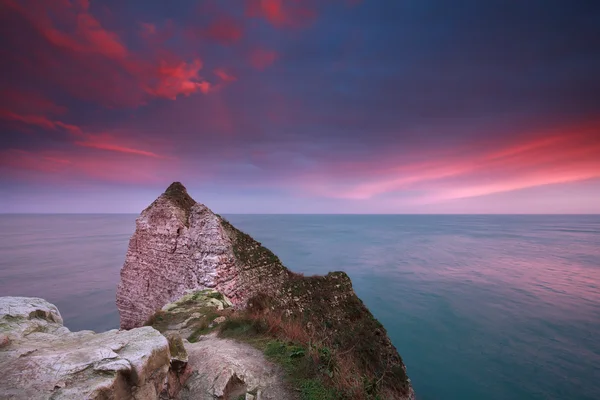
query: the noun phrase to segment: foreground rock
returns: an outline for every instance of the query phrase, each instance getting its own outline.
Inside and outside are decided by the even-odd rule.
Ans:
[[[377,321],[354,293],[349,277],[344,272],[333,272],[325,276],[303,277],[288,270],[273,253],[201,204],[195,202],[180,183],[175,182],[144,211],[136,221],[136,230],[130,241],[117,292],[117,305],[121,318],[121,327],[127,329],[142,326],[161,308],[190,292],[210,288],[223,293],[237,309],[248,307],[257,313],[268,311],[279,312],[302,323],[313,338],[325,342],[336,350],[348,356],[359,373],[373,383],[383,399],[412,399],[413,393],[402,360],[389,339],[383,326]]]
[[[247,344],[216,337],[214,333],[193,337],[194,343],[180,337],[179,333],[185,333],[184,325],[194,328],[194,332],[210,318],[209,325],[215,315],[229,307],[228,301],[217,293],[204,291],[185,297],[165,308],[162,314],[164,321],[155,321],[163,329],[168,339],[150,326],[125,331],[114,330],[97,334],[91,331],[70,332],[63,324],[58,308],[41,298],[0,297],[0,399],[47,400],[89,400],[193,400],[236,399],[247,394],[263,400],[296,399],[295,395],[286,389],[281,368],[266,360],[262,352]],[[195,315],[190,319],[186,312]],[[183,324],[180,318],[189,321]]]
[[[0,297],[0,377],[0,398],[5,399],[52,400],[71,399],[124,399],[147,400],[158,399],[168,373],[170,357],[167,339],[150,326],[128,331],[113,330],[97,334],[91,331],[70,332],[63,324],[61,316],[57,308],[43,299],[19,297]]]
[[[237,399],[248,393],[250,398],[255,395],[262,400],[292,400],[298,397],[286,387],[284,375],[280,367],[267,360],[262,352],[246,343],[221,338],[216,335],[220,323],[225,321],[234,313],[230,300],[218,292],[209,289],[187,294],[175,302],[166,305],[148,322],[172,341],[178,339],[183,351],[173,349],[180,346],[171,346],[171,370],[168,385],[168,393],[170,397],[185,400]],[[173,359],[183,360],[178,369],[174,364]]]

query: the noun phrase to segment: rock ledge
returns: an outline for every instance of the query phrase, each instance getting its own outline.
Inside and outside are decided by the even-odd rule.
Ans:
[[[170,355],[167,339],[150,326],[128,331],[113,330],[97,334],[91,331],[70,332],[63,324],[62,318],[57,308],[43,299],[22,297],[0,297],[0,335],[4,338],[0,347],[0,391],[2,399],[54,400],[69,399],[157,399],[162,389],[168,372]]]

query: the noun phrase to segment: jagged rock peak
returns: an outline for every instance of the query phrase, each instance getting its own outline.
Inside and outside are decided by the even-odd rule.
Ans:
[[[187,190],[183,184],[179,182],[173,182],[166,190],[164,193],[165,196],[173,201],[177,205],[185,209],[189,209],[196,203],[194,199],[188,194]]]
[[[183,192],[187,195],[187,191],[186,187],[180,182],[176,181],[172,183],[171,183],[167,189],[166,189],[165,193],[176,192],[176,193]]]
[[[185,223],[186,226],[189,226],[189,222],[187,220],[189,217],[192,208],[197,202],[189,195],[185,186],[180,182],[172,182],[162,195],[157,198],[145,211],[150,208],[155,207],[157,203],[163,199],[167,200],[178,208],[184,211]]]

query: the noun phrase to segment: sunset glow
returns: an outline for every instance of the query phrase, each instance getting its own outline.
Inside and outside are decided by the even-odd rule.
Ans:
[[[158,3],[81,0],[46,1],[0,0],[2,38],[0,88],[0,175],[2,190],[12,193],[0,202],[0,212],[48,212],[69,209],[69,202],[89,196],[123,197],[123,205],[100,210],[81,208],[78,212],[128,212],[137,210],[155,192],[175,180],[183,181],[193,195],[219,212],[394,213],[430,212],[543,213],[599,213],[600,207],[600,56],[590,37],[600,37],[600,27],[589,17],[591,4],[578,3],[567,9],[537,1],[525,3],[482,2],[470,7],[450,7],[434,2],[400,2],[265,0],[182,2],[167,8]],[[41,194],[52,199],[44,205],[34,200]],[[492,18],[500,12],[511,20]]]

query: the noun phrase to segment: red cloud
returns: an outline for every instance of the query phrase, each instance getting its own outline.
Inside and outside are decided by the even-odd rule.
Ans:
[[[166,49],[157,47],[165,43],[148,39],[150,47],[141,52],[132,52],[117,34],[106,29],[90,11],[86,1],[70,2],[66,0],[59,2],[43,2],[0,0],[6,6],[8,11],[20,15],[19,21],[27,21],[15,27],[32,33],[10,37],[15,43],[14,48],[28,48],[21,54],[11,56],[23,64],[20,73],[27,75],[22,80],[33,78],[50,82],[79,98],[99,102],[108,106],[137,106],[144,103],[153,96],[174,99],[181,94],[186,96],[197,92],[208,93],[211,85],[198,75],[203,64],[196,57],[191,63],[170,54],[169,62],[165,61]],[[157,31],[153,24],[143,24],[144,33],[151,36]]]
[[[250,64],[255,68],[259,70],[264,70],[269,66],[274,63],[278,56],[277,52],[270,50],[259,48],[257,48],[250,53]]]
[[[21,115],[5,110],[0,110],[0,118],[6,120],[18,122],[39,127],[44,129],[55,130],[62,130],[70,135],[76,140],[72,143],[78,146],[115,152],[124,153],[156,158],[165,158],[152,151],[139,149],[123,142],[113,135],[107,134],[95,134],[84,132],[80,127],[60,121],[51,120],[43,116],[33,115]]]
[[[160,97],[163,97],[174,100],[180,94],[188,96],[193,93],[200,91],[205,94],[209,92],[211,88],[210,82],[200,80],[198,73],[202,67],[202,63],[198,58],[191,63],[180,62],[178,65],[170,65],[165,62],[158,68],[159,81],[157,85],[147,88],[148,92]]]
[[[57,130],[57,128],[61,128],[72,134],[77,135],[82,135],[82,132],[80,128],[74,125],[68,124],[58,121],[51,120],[44,116],[34,115],[20,115],[10,111],[6,110],[0,110],[0,118],[7,120],[15,121],[23,123],[40,127],[46,129]]]
[[[213,71],[215,75],[219,77],[222,81],[227,82],[232,82],[237,80],[238,79],[234,76],[228,73],[223,69],[222,68],[218,68]]]
[[[31,3],[27,1],[19,3],[12,0],[2,0],[5,5],[22,15],[53,45],[73,51],[84,53],[96,53],[111,58],[121,59],[127,57],[127,49],[120,41],[117,35],[104,29],[99,22],[88,12],[89,4],[85,1],[78,1],[71,4],[67,1],[56,3]],[[69,20],[73,32],[67,33],[57,29],[54,25],[51,15],[58,15],[65,20]]]
[[[251,17],[255,17],[264,18],[273,25],[277,27],[287,26],[290,27],[299,27],[311,22],[316,17],[316,13],[313,8],[306,5],[311,1],[291,0],[247,0],[246,14]]]

